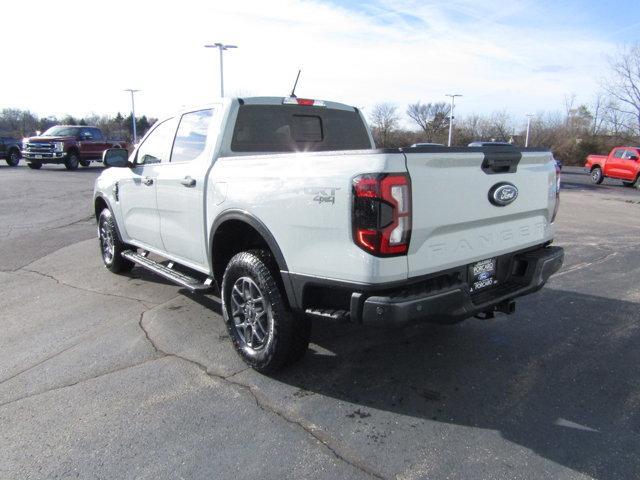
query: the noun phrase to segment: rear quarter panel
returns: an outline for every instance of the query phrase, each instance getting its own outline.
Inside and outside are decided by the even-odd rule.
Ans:
[[[207,228],[210,233],[215,218],[229,210],[244,210],[260,220],[272,234],[281,249],[289,271],[293,273],[346,281],[371,283],[407,279],[407,257],[379,258],[366,253],[354,244],[351,231],[352,180],[355,175],[372,172],[406,172],[404,157],[401,153],[379,153],[368,151],[222,157],[217,159],[209,177],[207,197]]]
[[[598,155],[588,155],[587,158],[585,165],[585,168],[590,169],[597,165],[603,168],[606,163],[607,157],[608,156]]]

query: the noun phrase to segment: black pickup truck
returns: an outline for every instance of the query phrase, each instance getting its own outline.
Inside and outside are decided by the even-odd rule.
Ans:
[[[4,159],[8,165],[14,167],[18,165],[21,158],[21,142],[13,138],[7,137],[0,137],[0,159]]]

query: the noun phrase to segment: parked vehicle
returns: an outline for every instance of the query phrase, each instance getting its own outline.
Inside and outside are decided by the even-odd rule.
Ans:
[[[226,99],[209,106],[188,110],[157,122],[130,156],[124,149],[108,149],[103,156],[107,168],[95,182],[94,207],[103,262],[111,272],[124,272],[137,264],[195,292],[218,286],[224,317],[233,344],[244,361],[261,372],[272,372],[299,359],[308,347],[312,317],[360,323],[418,321],[452,323],[475,315],[489,319],[496,312],[513,313],[514,299],[540,289],[563,262],[563,248],[551,246],[558,204],[558,174],[550,152],[488,147],[473,148],[422,147],[414,149],[376,149],[360,110],[343,104],[290,97]],[[162,263],[149,259],[149,251],[167,260]]]
[[[20,147],[20,141],[10,137],[0,137],[0,159],[4,159],[8,165],[13,167],[18,165],[21,158]]]
[[[608,156],[598,155],[588,155],[585,167],[590,173],[593,183],[597,184],[601,184],[606,177],[622,180],[624,186],[640,188],[640,147],[630,147],[623,146],[613,148]]]
[[[43,164],[49,163],[64,164],[68,170],[75,170],[79,166],[88,167],[92,161],[101,161],[102,154],[106,149],[115,147],[122,148],[127,148],[127,143],[122,141],[107,141],[98,127],[66,125],[58,125],[50,128],[41,135],[24,139],[22,147],[22,156],[28,163],[29,168],[40,169]]]

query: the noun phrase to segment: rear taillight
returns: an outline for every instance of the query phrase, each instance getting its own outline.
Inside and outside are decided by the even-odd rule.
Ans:
[[[557,161],[556,164],[556,182],[555,203],[554,210],[552,215],[551,222],[552,223],[554,222],[559,209],[560,201],[561,176],[561,168]]]
[[[411,229],[411,196],[410,179],[406,173],[384,173],[382,174],[362,174],[353,179],[353,209],[352,218],[353,240],[362,249],[376,256],[387,256],[404,255],[408,251]]]

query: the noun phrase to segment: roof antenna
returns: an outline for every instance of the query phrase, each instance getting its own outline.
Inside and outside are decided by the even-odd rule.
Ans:
[[[298,81],[300,76],[301,70],[299,69],[294,85],[290,95],[290,97],[295,98],[297,98],[295,94],[295,90],[297,86]]]

